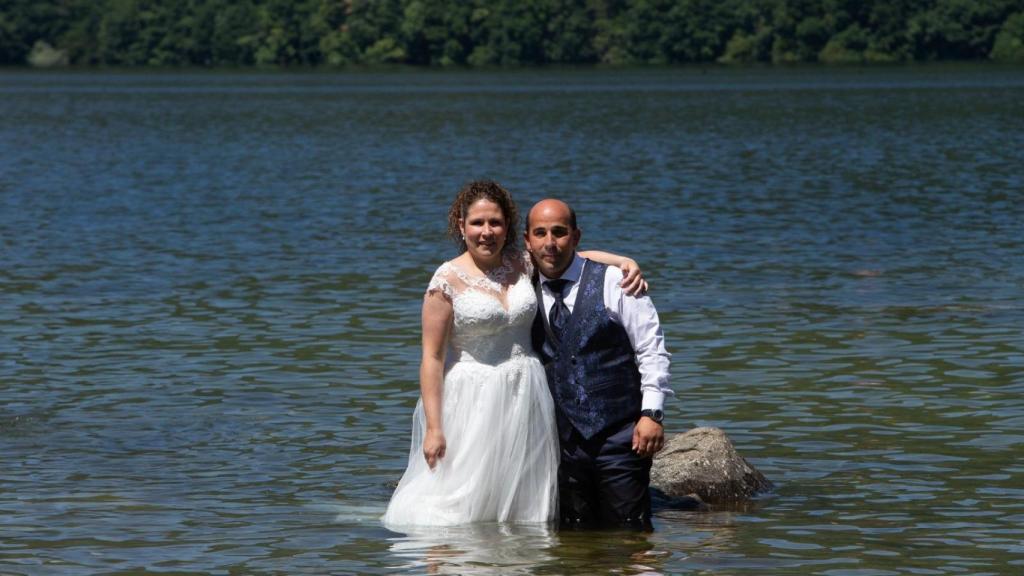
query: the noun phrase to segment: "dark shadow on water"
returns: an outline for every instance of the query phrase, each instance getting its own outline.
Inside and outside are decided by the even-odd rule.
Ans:
[[[670,554],[656,550],[651,534],[647,533],[622,531],[563,531],[558,533],[559,546],[552,551],[553,560],[537,567],[534,574],[637,574],[654,575],[663,573],[665,560]]]
[[[654,488],[650,488],[652,510],[656,513],[662,510],[704,511],[710,510],[708,505],[698,498],[693,496],[675,497],[666,494],[660,490]]]

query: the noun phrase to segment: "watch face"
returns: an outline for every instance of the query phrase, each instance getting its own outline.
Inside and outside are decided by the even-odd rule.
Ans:
[[[660,423],[663,421],[664,415],[663,411],[659,409],[647,409],[643,410],[641,414],[650,418],[656,422]]]

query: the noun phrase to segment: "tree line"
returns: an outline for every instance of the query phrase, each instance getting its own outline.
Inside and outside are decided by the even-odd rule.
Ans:
[[[491,66],[594,63],[633,64],[796,62],[856,63],[988,59],[1024,63],[1024,0],[163,0],[0,0],[0,65],[143,66],[343,66],[393,63],[428,66]]]

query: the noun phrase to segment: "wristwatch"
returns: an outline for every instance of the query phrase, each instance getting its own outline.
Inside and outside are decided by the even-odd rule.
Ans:
[[[645,409],[640,412],[641,417],[647,417],[653,420],[657,423],[662,423],[664,419],[664,414],[663,410],[659,409]]]

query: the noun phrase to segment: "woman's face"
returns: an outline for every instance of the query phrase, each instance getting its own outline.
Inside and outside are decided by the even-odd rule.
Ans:
[[[505,217],[499,205],[487,199],[479,199],[469,206],[465,218],[461,221],[460,226],[467,246],[467,250],[475,260],[489,261],[500,257],[501,251],[505,244],[507,231]]]

